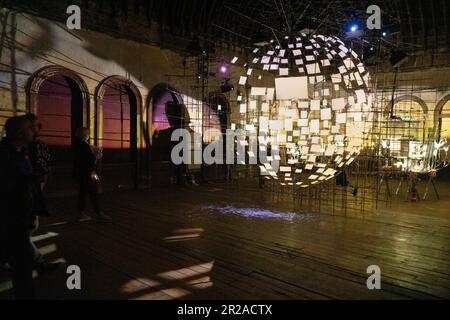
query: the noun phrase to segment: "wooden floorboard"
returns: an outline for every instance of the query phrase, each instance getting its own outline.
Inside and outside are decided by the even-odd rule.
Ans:
[[[65,286],[67,276],[64,267],[51,275],[39,276],[36,280],[39,298],[44,299],[425,299],[450,298],[450,212],[450,195],[439,201],[430,200],[414,204],[399,200],[392,207],[382,206],[375,212],[357,212],[345,215],[294,213],[285,202],[253,187],[217,184],[208,186],[107,193],[103,198],[106,213],[112,216],[113,224],[100,224],[93,222],[73,223],[75,199],[58,197],[49,201],[53,217],[43,221],[38,234],[55,233],[51,238],[38,241],[37,245],[45,252],[48,259],[64,259],[68,265],[80,265],[83,287],[81,291],[68,291]],[[382,290],[368,291],[366,268],[371,265],[379,265],[382,272]],[[0,274],[0,299],[9,299],[8,274]],[[245,215],[251,209],[270,210],[259,217]]]

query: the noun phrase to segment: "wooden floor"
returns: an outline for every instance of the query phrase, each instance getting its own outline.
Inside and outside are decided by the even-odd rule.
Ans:
[[[99,224],[92,222],[72,223],[75,198],[56,198],[49,201],[54,218],[44,221],[37,238],[37,244],[48,259],[64,259],[68,265],[79,265],[82,271],[82,291],[70,291],[66,289],[66,266],[51,275],[36,278],[39,298],[44,299],[418,299],[450,298],[450,192],[439,202],[429,200],[415,204],[399,202],[395,207],[381,209],[375,213],[356,214],[345,216],[288,213],[279,202],[274,204],[269,194],[257,190],[227,185],[211,185],[203,187],[170,188],[157,190],[109,193],[104,196],[105,212],[113,217],[113,224]],[[371,265],[378,265],[382,272],[382,290],[371,291],[366,288],[366,268]],[[6,274],[0,276],[0,299],[9,299],[10,283]]]

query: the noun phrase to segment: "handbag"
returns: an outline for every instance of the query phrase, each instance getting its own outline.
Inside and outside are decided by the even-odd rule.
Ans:
[[[98,174],[94,171],[92,172],[91,173],[90,178],[92,182],[99,182],[100,180]]]

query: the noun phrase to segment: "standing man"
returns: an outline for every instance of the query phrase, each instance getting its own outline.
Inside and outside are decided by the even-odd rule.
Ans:
[[[31,164],[27,154],[26,148],[33,140],[33,132],[32,123],[24,117],[15,117],[8,119],[5,125],[6,137],[0,143],[0,203],[2,207],[0,215],[0,244],[4,253],[6,262],[12,267],[13,289],[15,299],[22,300],[29,300],[34,298],[34,285],[32,277],[34,254],[30,239],[30,230],[33,225],[36,211],[35,206],[36,185]]]
[[[45,216],[49,216],[46,201],[44,197],[43,192],[46,183],[50,172],[49,166],[50,160],[50,154],[48,146],[44,142],[40,140],[40,134],[42,126],[37,116],[33,114],[28,114],[23,117],[32,123],[33,135],[33,140],[28,148],[28,152],[34,175],[37,186],[35,203],[37,214],[34,224],[34,228],[30,232],[30,239],[34,252],[35,265],[39,272],[45,272],[51,264],[46,264],[42,256],[37,248],[32,241],[31,238],[33,234],[39,227],[39,217]]]
[[[28,114],[23,116],[32,123],[33,132],[34,136],[33,141],[29,147],[29,152],[30,160],[34,169],[34,173],[41,190],[44,190],[45,185],[48,179],[50,172],[50,162],[51,158],[49,149],[47,145],[40,139],[40,133],[42,129],[42,125],[39,120],[37,116],[33,114]]]
[[[79,128],[76,133],[76,140],[73,147],[74,155],[74,168],[73,172],[75,180],[78,182],[79,187],[77,211],[78,209],[78,221],[91,219],[85,213],[86,197],[89,196],[93,209],[96,215],[97,220],[101,222],[110,222],[111,218],[103,214],[100,201],[99,189],[100,187],[100,178],[97,171],[97,163],[101,160],[102,156],[100,149],[96,148],[89,143],[90,132],[88,128]]]

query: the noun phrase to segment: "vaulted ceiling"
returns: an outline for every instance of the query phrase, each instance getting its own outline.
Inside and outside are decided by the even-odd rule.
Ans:
[[[61,21],[66,7],[74,2],[92,17],[101,17],[90,21],[89,27],[106,32],[110,31],[119,32],[121,37],[128,37],[124,27],[117,31],[117,26],[112,23],[122,19],[121,25],[137,18],[146,21],[145,29],[157,26],[160,31],[188,39],[196,35],[212,41],[221,41],[240,46],[246,46],[261,39],[309,28],[323,34],[332,34],[344,36],[350,22],[358,21],[362,27],[369,15],[366,13],[367,7],[373,4],[379,5],[382,11],[382,25],[391,34],[386,40],[398,47],[421,51],[450,48],[450,3],[446,0],[387,0],[383,1],[365,0],[203,0],[76,0],[72,1],[28,0],[0,1],[3,6],[16,8]],[[369,40],[379,35],[368,31],[365,37]],[[140,39],[135,34],[129,38]]]
[[[262,24],[282,32],[287,27],[293,30],[300,30],[304,28],[309,28],[325,34],[344,35],[350,22],[359,21],[360,25],[365,26],[368,16],[366,12],[368,7],[373,4],[378,4],[382,11],[382,26],[392,35],[391,40],[400,46],[411,47],[435,48],[449,45],[449,36],[450,32],[448,19],[450,4],[447,0],[390,0],[384,1],[362,0],[276,0],[234,1],[217,1],[220,9],[216,9],[212,23],[214,27],[227,29],[243,36],[248,35],[253,35],[265,27]],[[367,37],[371,37],[374,33],[368,32]],[[216,13],[223,12],[222,16]],[[220,33],[224,34],[225,30]]]

